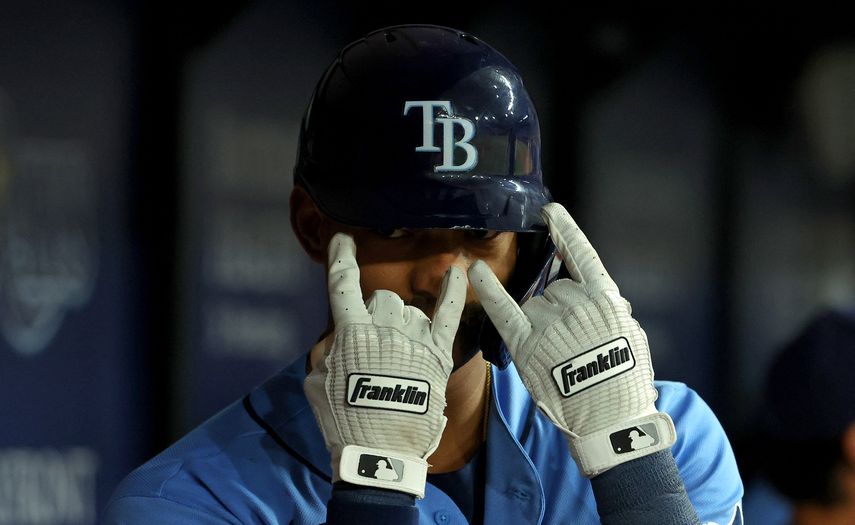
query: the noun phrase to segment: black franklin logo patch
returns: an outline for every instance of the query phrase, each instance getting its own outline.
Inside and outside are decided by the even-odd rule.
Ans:
[[[347,401],[350,406],[390,410],[420,414],[424,414],[428,411],[430,388],[430,384],[426,381],[410,378],[370,374],[349,374],[348,379]]]
[[[569,397],[622,374],[632,369],[636,362],[628,341],[625,337],[620,337],[576,356],[555,366],[552,371],[553,378],[562,396]]]

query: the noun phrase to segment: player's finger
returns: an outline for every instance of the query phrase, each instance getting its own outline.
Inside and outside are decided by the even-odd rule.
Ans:
[[[463,309],[465,304],[468,285],[466,277],[462,270],[454,266],[450,266],[444,277],[434,314],[431,331],[434,342],[440,347],[450,352],[459,324]]]
[[[488,265],[479,259],[469,267],[469,279],[485,311],[490,318],[511,353],[512,357],[516,357],[516,351],[528,337],[532,330],[531,324],[528,318],[516,302],[508,293]]]
[[[366,303],[366,311],[372,316],[373,324],[377,326],[383,326],[401,329],[406,322],[405,317],[409,315],[401,298],[393,292],[388,290],[376,290]]]
[[[618,290],[616,285],[607,272],[595,250],[569,213],[562,205],[556,202],[545,204],[540,213],[548,225],[550,234],[570,273],[572,278],[583,284],[589,291]]]
[[[331,240],[328,251],[328,285],[330,306],[336,327],[349,322],[370,322],[370,317],[364,305],[360,285],[360,272],[355,256],[356,247],[352,236],[342,233],[336,233]]]

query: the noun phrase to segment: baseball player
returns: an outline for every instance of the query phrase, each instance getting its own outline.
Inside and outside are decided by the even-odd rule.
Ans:
[[[329,329],[306,355],[131,474],[117,489],[105,512],[106,523],[374,523],[435,524],[741,523],[742,486],[729,443],[714,414],[685,384],[654,382],[647,338],[590,243],[566,210],[552,199],[542,182],[538,117],[515,67],[497,51],[471,35],[447,27],[396,26],[376,31],[345,48],[319,81],[303,121],[291,204],[292,226],[309,258],[326,264],[330,312]]]
[[[756,489],[752,495],[754,515],[764,518],[764,523],[799,525],[838,525],[855,523],[855,384],[852,380],[852,372],[855,367],[855,309],[838,307],[824,310],[815,315],[776,355],[767,374],[762,412],[757,418],[756,446],[760,469],[786,502],[764,500]],[[781,454],[792,456],[785,466],[780,460]],[[812,424],[803,424],[808,413]],[[810,384],[811,388],[797,388],[803,384]],[[789,453],[798,449],[798,455]]]

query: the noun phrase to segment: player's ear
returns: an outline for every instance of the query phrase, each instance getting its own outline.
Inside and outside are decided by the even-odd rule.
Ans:
[[[292,228],[298,240],[309,257],[315,262],[322,263],[326,260],[326,250],[330,235],[327,217],[322,213],[304,188],[299,185],[295,185],[290,196],[290,216]]]
[[[849,423],[849,425],[844,431],[841,443],[842,451],[842,455],[845,462],[852,467],[855,468],[855,421]]]

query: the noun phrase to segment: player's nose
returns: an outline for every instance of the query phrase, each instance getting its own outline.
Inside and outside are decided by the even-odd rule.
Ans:
[[[458,232],[447,230],[439,230],[426,235],[420,256],[415,262],[411,276],[411,285],[413,292],[417,297],[428,298],[435,300],[439,295],[442,281],[449,267],[455,266],[466,272],[473,261],[464,244],[460,242]]]

